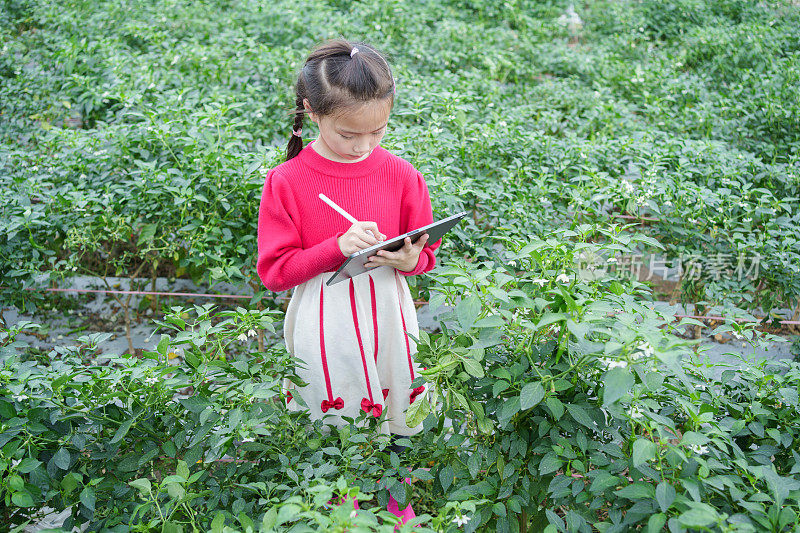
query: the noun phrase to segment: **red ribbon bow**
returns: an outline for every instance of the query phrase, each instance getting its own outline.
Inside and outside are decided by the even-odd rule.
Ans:
[[[382,389],[382,392],[384,400],[386,399],[389,393],[389,388],[384,388],[386,389]]]
[[[420,386],[413,389],[410,395],[410,403],[414,402],[417,396],[424,392],[424,386]]]
[[[374,417],[379,417],[382,413],[383,406],[380,404],[376,404],[372,402],[366,397],[362,399],[361,406],[362,410],[368,413],[371,412]]]
[[[331,407],[332,408],[339,410],[344,407],[344,403],[342,398],[338,397],[332,402],[328,400],[323,400],[321,403],[321,409],[323,413],[328,411]]]

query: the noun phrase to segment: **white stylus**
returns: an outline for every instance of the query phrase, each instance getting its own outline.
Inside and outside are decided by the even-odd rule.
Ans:
[[[329,205],[352,223],[357,223],[358,221],[334,202],[322,193],[319,193],[319,198]],[[365,230],[366,233],[368,233],[374,237],[374,234],[369,230]]]

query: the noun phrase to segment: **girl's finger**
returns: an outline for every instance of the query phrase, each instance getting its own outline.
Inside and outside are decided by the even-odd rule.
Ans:
[[[356,232],[356,236],[366,243],[370,246],[379,243],[378,239],[376,238],[374,234],[367,233],[366,229],[360,229]]]
[[[365,234],[363,238],[358,235],[353,235],[352,243],[360,250],[361,249],[367,248],[371,246],[376,243],[369,242],[365,239],[369,238]]]
[[[386,250],[382,250],[377,253],[375,257],[380,258],[384,258],[390,260],[397,258],[399,252],[391,252]]]
[[[377,240],[385,240],[386,236],[381,233],[378,229],[377,223],[371,221],[361,222],[361,228],[366,231],[366,230],[370,230]]]

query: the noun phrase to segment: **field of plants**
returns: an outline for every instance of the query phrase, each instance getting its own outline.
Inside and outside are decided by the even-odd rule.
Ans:
[[[42,508],[72,512],[60,532],[87,525],[90,531],[127,532],[394,531],[395,518],[384,510],[390,493],[402,506],[411,501],[418,515],[403,531],[593,532],[800,531],[800,362],[743,360],[733,368],[712,364],[696,351],[699,333],[722,335],[755,349],[792,330],[800,315],[800,9],[797,1],[603,0],[573,3],[560,0],[373,0],[63,1],[9,0],[0,4],[0,529],[19,532],[37,522]],[[286,408],[282,379],[296,380],[295,363],[280,341],[286,294],[266,292],[255,273],[257,211],[266,171],[280,162],[292,128],[293,83],[307,51],[323,39],[339,36],[369,42],[389,54],[397,80],[396,102],[383,146],[412,162],[428,180],[436,220],[465,209],[471,215],[446,236],[431,274],[409,278],[414,297],[444,311],[436,330],[419,333],[416,356],[429,391],[407,411],[411,426],[423,421],[425,432],[398,442],[411,447],[399,457],[365,415],[336,430]],[[87,326],[49,350],[27,340],[43,333],[42,323],[8,321],[9,310],[43,318],[72,313],[84,299],[43,290],[67,285],[75,277],[129,278],[133,289],[154,288],[156,279],[190,279],[202,288],[229,282],[251,299],[200,305],[163,297],[120,300],[124,325],[147,321],[160,329],[156,350],[103,351],[109,336]],[[715,321],[681,318],[655,305],[658,300],[679,302],[699,316],[725,316]],[[653,274],[677,268],[681,280],[671,285],[638,278],[639,267]],[[327,503],[346,494],[359,498],[360,510]]]

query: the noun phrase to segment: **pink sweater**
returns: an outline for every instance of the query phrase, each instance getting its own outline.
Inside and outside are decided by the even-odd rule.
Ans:
[[[429,193],[424,178],[410,163],[379,146],[364,160],[354,163],[343,163],[330,160],[318,154],[309,144],[295,157],[270,170],[265,180],[259,210],[257,272],[264,286],[271,291],[283,291],[298,285],[321,273],[338,269],[345,259],[336,240],[349,229],[351,223],[319,198],[318,194],[323,193],[359,221],[375,221],[379,229],[388,239],[433,222]],[[434,251],[442,244],[440,240],[424,247],[414,270],[409,272],[397,271],[404,275],[416,275],[430,271],[435,265]]]

